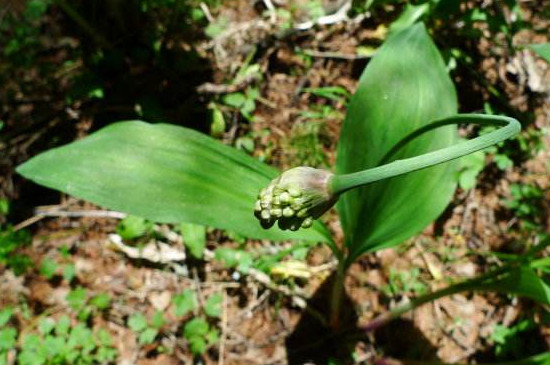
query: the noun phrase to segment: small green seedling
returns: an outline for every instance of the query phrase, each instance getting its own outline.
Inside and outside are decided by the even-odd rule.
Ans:
[[[198,305],[196,297],[194,291],[190,289],[185,289],[182,293],[178,294],[173,297],[174,310],[174,314],[179,317],[184,316],[192,312],[196,309]]]
[[[152,223],[142,218],[134,216],[128,216],[118,223],[116,228],[116,232],[125,240],[130,240],[139,238],[152,232],[153,227]]]
[[[13,314],[13,310],[11,307],[7,307],[0,310],[0,365],[4,365],[8,364],[7,360],[8,352],[14,348],[16,344],[18,335],[17,330],[9,325],[10,320]]]
[[[528,353],[533,353],[533,349],[528,348],[534,344],[529,342],[529,336],[525,336],[527,332],[536,330],[540,325],[531,319],[525,319],[520,321],[512,326],[508,327],[499,324],[494,326],[490,336],[490,340],[494,345],[495,355],[497,359],[521,359]],[[536,348],[535,348],[535,353],[541,350]]]
[[[0,227],[0,265],[4,265],[13,270],[16,275],[20,275],[27,271],[32,266],[32,262],[27,255],[20,253],[20,249],[31,244],[31,235],[26,231],[22,230],[14,231],[12,227],[9,226],[5,227]]]
[[[233,108],[238,110],[241,114],[244,117],[251,122],[254,119],[252,114],[256,108],[256,100],[260,95],[258,89],[249,87],[245,93],[239,92],[231,93],[226,95],[222,98],[222,102],[226,105]]]
[[[19,365],[72,364],[93,365],[114,361],[117,354],[116,349],[112,347],[112,340],[108,331],[102,328],[93,331],[80,321],[74,326],[68,316],[62,316],[57,321],[50,317],[42,318],[38,325],[38,333],[22,334],[21,349],[17,357]]]
[[[187,249],[188,249],[192,256],[198,259],[203,259],[204,253],[206,246],[206,228],[205,226],[187,223],[181,223],[180,228],[183,238],[184,243]]]
[[[82,321],[86,321],[93,313],[100,312],[108,309],[111,304],[111,297],[106,293],[100,293],[90,298],[86,289],[82,287],[78,287],[67,293],[66,300],[70,308],[77,313],[77,318]]]
[[[425,294],[428,290],[428,287],[420,279],[420,268],[415,267],[408,271],[397,271],[391,267],[390,272],[389,283],[383,288],[383,292],[390,297],[403,294],[413,293],[419,295]]]
[[[173,297],[174,314],[179,317],[188,315],[193,312],[197,315],[186,323],[183,330],[183,336],[188,342],[191,352],[195,355],[201,355],[210,347],[218,342],[219,338],[219,331],[208,322],[207,318],[216,319],[220,317],[222,312],[222,307],[223,295],[220,293],[216,293],[208,297],[203,308],[204,315],[199,315],[197,299],[194,290],[188,289]]]
[[[210,347],[219,341],[219,331],[209,325],[209,323],[203,318],[197,317],[185,324],[183,331],[183,335],[188,341],[191,352],[195,355],[201,355]]]
[[[129,328],[138,334],[138,342],[142,345],[152,344],[155,340],[158,335],[160,330],[165,322],[162,312],[156,311],[152,318],[149,322],[143,313],[136,313],[130,316],[127,323]]]
[[[39,269],[39,273],[47,279],[50,280],[57,275],[61,275],[68,283],[72,282],[76,275],[76,269],[74,263],[71,262],[70,257],[71,255],[67,246],[62,246],[59,250],[61,256],[61,260],[54,260],[50,258],[44,258],[41,263]]]
[[[539,186],[532,184],[511,184],[510,189],[511,199],[505,201],[504,205],[514,213],[515,217],[520,219],[524,229],[535,230],[540,226],[541,222],[542,211],[541,202],[544,194],[542,190]]]

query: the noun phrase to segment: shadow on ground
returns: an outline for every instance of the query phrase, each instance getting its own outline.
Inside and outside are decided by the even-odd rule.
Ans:
[[[322,317],[327,317],[330,312],[330,298],[335,277],[333,273],[322,285],[311,299],[294,331],[286,340],[287,360],[289,365],[302,365],[308,363],[319,365],[348,364],[354,364],[353,354],[356,346],[359,341],[371,342],[366,333],[357,328],[358,316],[355,310],[355,305],[347,294],[343,298],[339,330],[333,331],[325,322],[327,321]],[[376,347],[386,356],[397,358],[404,358],[427,361],[437,360],[436,355],[437,350],[410,321],[398,319],[377,330],[374,335]]]

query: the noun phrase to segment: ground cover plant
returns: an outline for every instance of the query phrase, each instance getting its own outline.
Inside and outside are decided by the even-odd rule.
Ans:
[[[234,231],[246,237],[275,240],[297,239],[327,242],[338,261],[330,302],[330,313],[323,313],[320,319],[330,331],[321,343],[349,330],[341,319],[344,276],[349,266],[363,254],[398,245],[433,221],[449,203],[458,179],[458,170],[454,160],[503,141],[519,132],[519,123],[511,118],[493,115],[457,114],[456,93],[439,54],[422,23],[401,30],[390,36],[367,67],[351,100],[340,138],[335,173],[306,167],[293,168],[274,179],[276,171],[262,163],[189,129],[167,125],[151,125],[140,122],[122,122],[108,127],[76,143],[49,151],[32,159],[18,168],[18,172],[40,184],[60,190],[100,205],[162,223],[189,223]],[[363,331],[371,331],[406,311],[431,300],[465,290],[491,290],[527,296],[550,305],[550,288],[537,273],[548,262],[535,256],[549,243],[544,240],[524,255],[512,258],[507,264],[468,281],[451,284],[444,289],[420,296],[406,305],[394,309],[363,327]],[[346,238],[343,245],[336,244],[321,223],[314,221],[338,201],[337,206]],[[468,141],[458,141],[456,125],[463,123],[498,126],[499,128]],[[193,351],[198,353],[207,345],[194,342]],[[191,336],[192,321],[185,329],[185,337]],[[253,209],[262,226],[254,221]]]

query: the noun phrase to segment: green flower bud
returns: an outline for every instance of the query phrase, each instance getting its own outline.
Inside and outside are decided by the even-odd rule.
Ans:
[[[307,167],[298,167],[286,171],[270,183],[268,187],[261,190],[256,201],[254,211],[263,228],[270,228],[276,221],[282,230],[290,229],[294,231],[300,228],[308,228],[312,226],[313,220],[318,218],[335,204],[337,197],[329,191],[329,183],[333,174],[324,170]]]

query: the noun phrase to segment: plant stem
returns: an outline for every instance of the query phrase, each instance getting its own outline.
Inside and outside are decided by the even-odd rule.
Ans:
[[[393,154],[398,149],[419,135],[435,128],[450,124],[473,123],[484,125],[495,125],[503,127],[468,141],[414,157],[396,161],[377,167],[353,173],[342,175],[335,175],[330,182],[330,189],[333,194],[340,194],[354,188],[381,180],[423,169],[459,158],[503,141],[519,133],[521,126],[518,121],[510,117],[475,114],[460,114],[433,122],[408,135],[404,138],[384,156],[383,160],[389,158],[388,154]]]
[[[514,361],[509,361],[490,364],[493,365],[545,365],[550,364],[550,353],[546,352],[523,359]],[[380,358],[375,360],[373,365],[453,365],[451,364],[444,364],[440,362],[428,362],[424,361],[404,360],[400,360],[389,358]]]
[[[482,284],[486,281],[493,279],[502,274],[516,263],[510,263],[473,279],[454,284],[440,290],[420,296],[420,297],[413,299],[409,302],[394,308],[391,310],[378,316],[365,325],[359,327],[361,329],[369,332],[373,331],[405,313],[424,304],[446,296],[455,294],[460,292],[479,289]]]
[[[330,315],[329,324],[333,331],[336,332],[338,331],[340,326],[340,322],[341,306],[343,297],[345,292],[344,283],[346,269],[345,265],[346,261],[344,258],[338,259],[338,264],[333,284],[331,296],[330,309]]]

